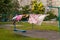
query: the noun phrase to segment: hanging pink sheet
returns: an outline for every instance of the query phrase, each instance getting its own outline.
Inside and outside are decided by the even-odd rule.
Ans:
[[[16,15],[16,16],[12,18],[12,20],[16,20],[17,21],[21,20],[23,15]]]
[[[34,14],[30,14],[28,22],[32,24],[33,23],[34,24],[41,25],[44,19],[47,15],[43,14],[45,15],[40,15]]]
[[[17,15],[16,19],[17,21],[21,20],[23,15]]]
[[[38,20],[37,17],[38,19],[38,15],[32,14],[30,14],[28,22],[31,23],[37,24]]]

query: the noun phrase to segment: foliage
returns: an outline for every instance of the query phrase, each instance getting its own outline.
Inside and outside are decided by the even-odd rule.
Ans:
[[[49,11],[46,13],[50,15],[46,17],[45,20],[50,20],[56,18],[57,20],[57,16],[53,14],[55,12],[51,11]]]
[[[32,4],[32,9],[31,9],[33,13],[40,14],[44,14],[45,9],[43,4],[41,3],[43,2],[39,2],[38,4],[37,0],[32,1],[32,2],[31,6]]]
[[[11,11],[12,5],[12,0],[0,0],[0,13],[7,13]]]
[[[0,13],[2,17],[2,22],[3,20],[4,19],[6,18],[8,13],[10,14],[10,12],[12,8],[12,0],[0,0]],[[3,17],[4,17],[5,18],[3,18]]]
[[[19,5],[18,1],[16,0],[0,0],[0,14],[2,17],[3,18],[0,17],[0,20],[1,18],[4,22],[4,18],[6,20],[11,18],[8,17],[13,17],[10,15],[14,15],[15,16],[17,14],[26,14],[33,13],[40,14],[44,14],[45,10],[44,5],[43,6],[42,2],[39,2],[38,4],[37,0],[30,2],[33,4],[29,5],[27,5],[23,7],[20,8],[23,9],[19,11],[20,6]],[[53,14],[54,13],[50,11],[46,13],[51,15],[47,16],[45,20],[49,20],[54,18],[57,17]],[[30,7],[31,6],[31,9]]]
[[[20,8],[23,10],[20,10],[20,14],[29,14],[30,13],[30,9],[29,6],[31,5],[25,5],[25,6]]]
[[[13,11],[17,13],[19,12],[20,4],[19,6],[18,0],[14,0],[13,5]]]
[[[15,13],[16,9],[17,11],[18,5],[16,0],[0,0],[0,13],[2,16],[2,20],[10,19],[9,18],[11,13],[12,15],[14,11]]]
[[[45,9],[43,4],[41,3],[43,2],[39,2],[38,4],[37,0],[31,2],[32,4],[31,5],[27,5],[23,7],[22,8],[21,6],[22,10],[20,10],[20,14],[26,14],[33,13],[40,14],[44,14]],[[30,9],[30,7],[31,7],[31,8]]]

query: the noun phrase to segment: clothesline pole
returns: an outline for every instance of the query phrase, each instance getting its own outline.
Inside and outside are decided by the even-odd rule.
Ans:
[[[14,27],[14,31],[16,31],[16,21],[14,19],[13,23]]]
[[[16,30],[16,24],[14,24],[14,30]]]
[[[33,22],[32,24],[32,31],[33,29]]]

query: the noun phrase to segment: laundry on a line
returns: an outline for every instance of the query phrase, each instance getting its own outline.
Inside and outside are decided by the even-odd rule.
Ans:
[[[30,14],[29,16],[28,23],[32,24],[33,23],[34,24],[41,25],[45,17],[49,15],[43,14],[45,15],[35,14]],[[14,20],[18,21],[22,19],[23,15],[17,15],[11,19]]]

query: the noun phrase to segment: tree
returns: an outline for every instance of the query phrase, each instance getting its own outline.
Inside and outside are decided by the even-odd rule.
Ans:
[[[18,14],[20,7],[18,0],[14,0],[13,5],[14,9],[13,7],[14,15],[17,14]]]
[[[4,18],[11,17],[8,15],[12,14],[16,9],[17,11],[18,5],[17,4],[17,0],[0,0],[0,14],[2,14],[2,18],[4,21]]]
[[[20,14],[29,14],[30,13],[30,9],[29,6],[31,5],[26,5],[21,7],[22,9],[21,11],[20,9]]]
[[[12,6],[13,8],[12,4],[12,0],[0,0],[0,13],[8,13],[10,10],[11,12]]]

